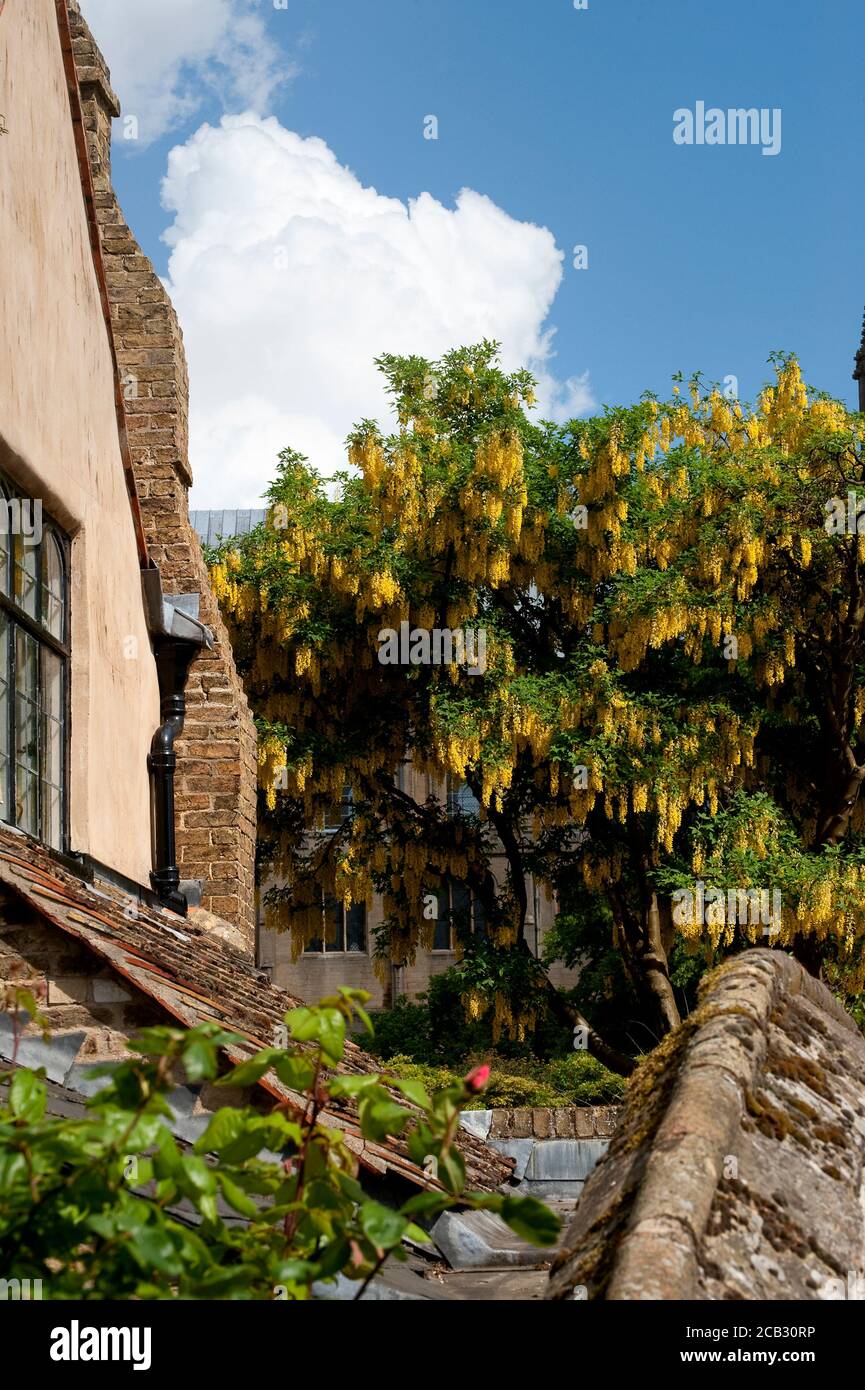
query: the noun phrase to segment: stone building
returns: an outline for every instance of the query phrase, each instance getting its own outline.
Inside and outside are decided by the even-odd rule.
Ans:
[[[782,950],[749,949],[731,958],[704,980],[699,1007],[643,1061],[629,1088],[627,1102],[607,1153],[591,1175],[550,1272],[546,1297],[553,1300],[750,1301],[861,1301],[865,1295],[865,1215],[862,1198],[865,1169],[865,1042],[860,1029],[829,990]]]
[[[110,182],[111,121],[120,112],[107,69],[74,0],[16,0],[0,7],[0,235],[4,252],[0,266],[0,1064],[44,1066],[60,1114],[74,1113],[96,1086],[88,1071],[93,1061],[124,1055],[130,1035],[150,1023],[214,1021],[235,1031],[243,1041],[223,1048],[225,1066],[273,1043],[285,1013],[299,1001],[274,987],[254,961],[255,731],[189,516],[188,387],[181,332],[165,290],[126,223]],[[400,1141],[370,1145],[360,1135],[355,1107],[326,1110],[368,1170],[429,1184]],[[207,1121],[209,1094],[180,1088],[172,1099],[175,1133],[191,1143]],[[463,1147],[477,1182],[495,1187],[511,1166],[467,1135]],[[242,1099],[301,1101],[269,1075]],[[50,1036],[29,1022],[20,993],[36,995]],[[351,1043],[346,1069],[373,1070],[376,1064]]]
[[[5,8],[0,16],[0,88],[6,128],[0,162],[0,227],[4,248],[0,277],[0,814],[4,849],[24,859],[39,845],[67,872],[85,881],[113,883],[142,904],[184,915],[190,906],[224,923],[223,932],[251,955],[254,930],[255,731],[188,516],[187,377],[180,329],[161,282],[125,223],[110,182],[111,120],[119,111],[106,68],[74,1],[35,0]]]
[[[343,983],[370,991],[375,1008],[403,997],[414,999],[428,989],[431,979],[457,963],[456,938],[484,931],[482,904],[466,886],[454,880],[436,894],[433,945],[431,950],[418,949],[414,964],[390,967],[383,976],[374,969],[375,930],[384,917],[382,897],[376,893],[369,911],[363,904],[353,905],[348,914],[339,903],[322,903],[322,930],[320,938],[296,960],[292,961],[290,935],[267,929],[263,911],[259,909],[257,960],[277,985],[297,991],[303,998],[319,998]],[[450,813],[474,813],[479,807],[466,785],[440,785],[408,765],[402,769],[400,786],[421,805],[432,795],[442,802]],[[546,934],[555,920],[557,905],[548,889],[528,875],[527,880],[528,912],[526,922],[526,938],[534,955],[540,955]],[[554,982],[564,988],[574,986],[576,974],[556,965],[549,971]],[[499,883],[506,881],[507,863],[503,852],[491,858],[492,873]],[[342,811],[336,807],[327,827],[317,834],[334,834]],[[262,893],[270,885],[262,883]]]
[[[180,330],[162,284],[125,223],[110,183],[110,121],[119,111],[106,69],[77,8],[37,0],[4,8],[0,49],[0,85],[7,128],[0,161],[0,216],[4,249],[0,278],[0,474],[4,491],[0,664],[4,694],[2,818],[66,855],[97,864],[164,895],[181,878],[192,898],[231,923],[251,943],[254,917],[255,747],[253,726],[188,516],[187,375]],[[176,756],[174,837],[169,864],[151,862],[148,755],[157,728],[162,730],[161,762]],[[186,661],[186,721],[172,749],[177,717],[168,709]],[[18,523],[32,512],[42,518],[38,533]],[[170,830],[161,812],[158,839]],[[152,769],[156,784],[168,768]]]

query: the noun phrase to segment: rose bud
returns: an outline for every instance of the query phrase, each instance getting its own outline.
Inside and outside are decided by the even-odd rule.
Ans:
[[[464,1083],[468,1090],[474,1093],[480,1093],[486,1085],[489,1079],[491,1069],[489,1065],[484,1064],[473,1068],[464,1079]]]

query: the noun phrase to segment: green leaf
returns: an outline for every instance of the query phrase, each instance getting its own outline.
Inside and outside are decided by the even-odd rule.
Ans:
[[[505,1197],[500,1210],[501,1217],[509,1227],[524,1239],[535,1245],[546,1247],[556,1245],[560,1235],[562,1224],[560,1218],[539,1200],[530,1197]]]
[[[340,1238],[333,1240],[322,1249],[319,1256],[318,1273],[322,1277],[331,1276],[344,1271],[349,1273],[348,1267],[351,1256],[351,1248],[347,1239]]]
[[[354,1203],[359,1204],[363,1201],[364,1195],[361,1185],[352,1177],[348,1174],[339,1170],[334,1170],[334,1176],[342,1193]]]
[[[361,1229],[374,1246],[382,1250],[387,1250],[398,1244],[409,1227],[408,1221],[399,1213],[374,1201],[367,1201],[361,1207],[358,1214]]]
[[[400,1133],[413,1113],[389,1098],[364,1097],[360,1103],[359,1114],[363,1138],[376,1142]]]
[[[272,1268],[274,1284],[287,1283],[312,1283],[318,1275],[320,1266],[314,1262],[293,1258],[288,1258],[277,1261]]]
[[[168,1054],[176,1050],[178,1044],[182,1042],[184,1034],[181,1030],[167,1027],[152,1027],[140,1030],[136,1036],[129,1041],[128,1046],[130,1051],[141,1053],[145,1055],[159,1056]]]
[[[285,1015],[286,1024],[292,1036],[298,1041],[318,1043],[327,1062],[336,1066],[342,1058],[344,1048],[346,1025],[345,1017],[338,1008],[330,1007],[309,1008],[303,1007],[291,1011]]]
[[[183,1160],[179,1149],[172,1134],[167,1128],[163,1127],[157,1138],[157,1157],[156,1168],[160,1177],[167,1176],[175,1179],[183,1170]]]
[[[356,1097],[380,1084],[378,1078],[374,1073],[364,1075],[338,1075],[331,1078],[328,1082],[328,1088],[332,1097]]]
[[[421,1227],[414,1223],[409,1223],[404,1233],[405,1237],[409,1238],[420,1244],[433,1244],[431,1235]]]
[[[220,1157],[223,1163],[234,1165],[242,1163],[257,1156],[264,1147],[268,1147],[266,1132],[259,1126],[247,1121],[235,1139],[226,1142],[220,1153]]]
[[[404,1215],[437,1216],[451,1205],[451,1197],[439,1191],[421,1191],[404,1203],[401,1209]]]
[[[201,1154],[210,1152],[219,1153],[240,1136],[246,1129],[247,1119],[244,1111],[231,1107],[223,1107],[214,1114],[205,1130],[194,1145],[195,1152]]]
[[[16,988],[13,992],[16,1005],[19,1010],[27,1013],[31,1019],[37,1019],[39,1012],[38,1003],[35,996],[32,991],[26,988]]]
[[[421,1123],[412,1129],[407,1136],[407,1143],[410,1156],[415,1163],[422,1166],[426,1157],[430,1154],[437,1156],[442,1143],[428,1125]]]
[[[132,1130],[124,1142],[125,1152],[130,1154],[151,1148],[157,1141],[160,1133],[164,1127],[164,1123],[160,1115],[143,1115],[136,1122]]]
[[[374,1028],[369,1015],[362,1006],[371,999],[371,994],[365,990],[344,987],[340,987],[338,992],[350,1005],[356,1015],[364,1025],[366,1032],[373,1036]]]
[[[455,1195],[459,1195],[463,1190],[465,1183],[465,1165],[461,1153],[457,1150],[453,1148],[438,1157],[438,1179],[447,1190]]]
[[[17,1119],[32,1122],[42,1119],[46,1106],[46,1088],[32,1071],[25,1069],[16,1071],[9,1093],[9,1107],[12,1113]]]
[[[156,1225],[150,1225],[141,1229],[128,1244],[128,1249],[145,1272],[150,1272],[155,1268],[169,1275],[178,1275],[182,1269],[182,1263],[179,1258],[173,1241],[165,1229]]]
[[[216,1075],[217,1067],[217,1050],[211,1041],[199,1039],[183,1049],[182,1056],[187,1075],[189,1081],[193,1083],[211,1079]]]
[[[432,1103],[428,1091],[421,1082],[415,1079],[406,1079],[389,1076],[384,1078],[389,1086],[400,1091],[414,1104],[428,1112]]]
[[[137,1158],[137,1167],[135,1175],[135,1186],[140,1188],[151,1182],[154,1176],[154,1166],[151,1159],[144,1157]]]
[[[224,1197],[236,1212],[251,1220],[256,1218],[258,1210],[256,1205],[238,1185],[230,1180],[225,1173],[219,1172],[217,1176]]]
[[[255,1265],[248,1263],[224,1268],[220,1267],[207,1269],[196,1286],[196,1293],[211,1300],[227,1300],[236,1294],[240,1297],[250,1297],[250,1290],[261,1277],[261,1271]]]
[[[214,1170],[209,1167],[202,1158],[192,1155],[186,1155],[183,1160],[183,1173],[187,1183],[196,1193],[212,1194],[216,1189],[216,1178]]]
[[[305,1056],[297,1053],[291,1054],[283,1053],[275,1062],[274,1069],[281,1082],[291,1090],[301,1093],[310,1090],[315,1072],[315,1064],[311,1057]]]
[[[235,1067],[224,1076],[217,1079],[216,1085],[245,1087],[256,1083],[273,1065],[275,1059],[284,1055],[282,1050],[277,1048],[268,1048],[260,1051],[253,1057]]]
[[[198,1201],[198,1205],[201,1212],[205,1219],[214,1223],[218,1221],[218,1212],[216,1198],[214,1194],[209,1193],[201,1196]]]

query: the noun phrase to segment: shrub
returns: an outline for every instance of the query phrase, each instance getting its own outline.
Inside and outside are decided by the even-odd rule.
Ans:
[[[374,1013],[375,1039],[365,1045],[383,1060],[402,1055],[434,1066],[459,1067],[467,1057],[495,1053],[498,1057],[516,1059],[552,1056],[567,1050],[573,1040],[570,1032],[546,1016],[540,1018],[531,1038],[522,1043],[503,1038],[494,1044],[491,1013],[477,1020],[467,1019],[463,996],[468,985],[459,965],[432,978],[427,992],[412,1002],[401,996],[391,1009]]]
[[[314,1284],[342,1274],[356,1282],[359,1294],[389,1258],[404,1258],[403,1240],[428,1241],[422,1225],[456,1204],[496,1211],[515,1232],[543,1247],[556,1244],[560,1221],[535,1198],[466,1192],[464,1163],[455,1142],[460,1112],[486,1085],[486,1067],[449,1080],[432,1098],[416,1078],[392,1079],[388,1090],[376,1074],[339,1074],[347,1026],[364,1015],[365,993],[344,989],[315,1008],[300,1007],[285,1014],[286,1047],[268,1048],[219,1077],[220,1050],[244,1040],[212,1023],[187,1030],[151,1027],[129,1046],[139,1056],[91,1069],[107,1083],[89,1101],[85,1118],[48,1117],[44,1075],[20,1066],[0,1076],[0,1196],[0,1267],[10,1278],[41,1280],[50,1299],[309,1299]],[[372,1142],[404,1133],[410,1157],[438,1180],[396,1209],[369,1198],[358,1181],[358,1163],[341,1130],[320,1122],[321,1109],[330,1099],[356,1102],[362,1135]],[[280,1103],[269,1112],[226,1106],[215,1113],[190,1153],[181,1149],[171,1133],[168,1097],[179,1081],[249,1087],[270,1071],[306,1101],[301,1109]],[[194,1215],[179,1219],[171,1210],[182,1201]],[[29,996],[16,1006],[35,1016],[35,1001]],[[244,1219],[225,1218],[225,1206]],[[399,1104],[394,1088],[412,1104]]]
[[[421,996],[421,1002],[411,1003],[404,997],[400,997],[391,1009],[375,1012],[371,1016],[375,1032],[372,1040],[365,1040],[365,1046],[377,1057],[388,1059],[397,1056],[429,1061],[433,1050],[430,1012],[424,1001],[427,996]]]
[[[558,1095],[567,1098],[554,1102],[558,1104],[571,1104],[583,1106],[620,1103],[624,1097],[627,1085],[625,1078],[609,1070],[598,1060],[586,1052],[573,1052],[569,1056],[552,1060],[545,1064],[545,1073],[549,1084]]]
[[[465,1109],[508,1108],[535,1108],[553,1106],[612,1104],[620,1102],[624,1095],[626,1082],[623,1078],[610,1071],[587,1053],[573,1053],[568,1056],[545,1062],[529,1059],[519,1060],[488,1054],[465,1061],[464,1069],[480,1060],[491,1066],[490,1076],[483,1095],[469,1102]],[[428,1088],[453,1086],[459,1079],[460,1071],[416,1061],[409,1056],[395,1055],[387,1062],[387,1070],[402,1079],[419,1082]]]
[[[551,1088],[542,1081],[526,1076],[497,1069],[491,1071],[489,1086],[484,1094],[483,1102],[484,1108],[541,1108],[559,1103]]]

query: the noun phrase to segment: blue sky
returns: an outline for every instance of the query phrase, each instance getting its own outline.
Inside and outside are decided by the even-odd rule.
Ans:
[[[255,109],[301,137],[318,136],[364,187],[405,203],[426,191],[448,210],[463,187],[484,195],[516,223],[547,228],[565,257],[562,277],[542,327],[556,330],[546,365],[557,380],[584,379],[583,396],[601,404],[631,401],[645,389],[666,392],[673,372],[700,369],[713,380],[735,374],[742,399],[752,399],[766,377],[768,352],[785,348],[799,353],[808,381],[853,403],[852,365],[865,297],[863,140],[865,13],[861,0],[733,0],[712,7],[685,0],[589,0],[588,10],[576,10],[570,0],[290,0],[283,11],[267,0],[224,0],[255,16],[274,48],[276,69],[295,74],[270,90]],[[162,274],[168,273],[168,247],[160,237],[174,217],[158,200],[170,148],[187,143],[199,127],[247,106],[215,63],[208,72],[181,68],[194,107],[153,144],[115,142],[115,182],[128,219]],[[677,146],[673,141],[673,112],[701,101],[716,107],[781,108],[783,146],[774,158],[751,146]],[[570,253],[577,242],[588,247],[589,269],[574,270]],[[423,120],[432,113],[439,120],[438,140],[423,139]],[[112,61],[112,39],[91,16],[94,31]],[[197,217],[207,220],[204,183],[197,192]],[[178,280],[180,318],[193,299]],[[295,409],[289,380],[278,408]],[[196,242],[186,205],[186,241]],[[305,383],[303,409],[316,406]]]

